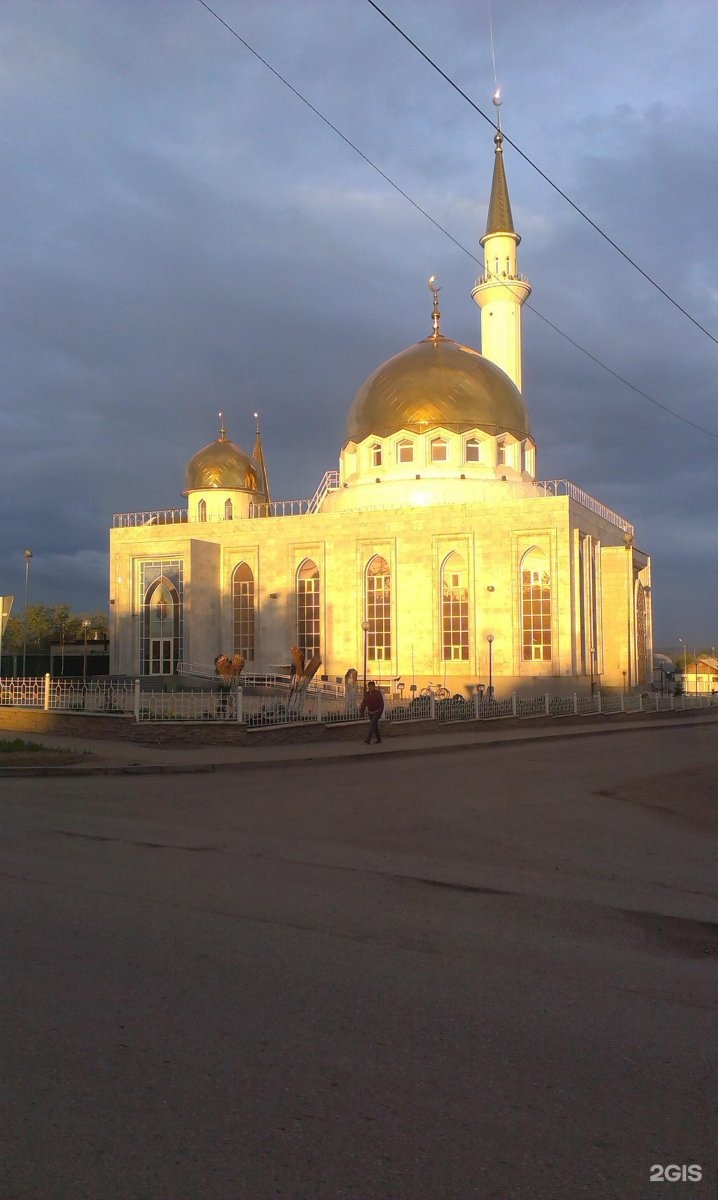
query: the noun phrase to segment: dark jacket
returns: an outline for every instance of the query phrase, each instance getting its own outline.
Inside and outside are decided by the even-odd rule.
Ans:
[[[384,709],[384,698],[380,689],[368,689],[364,694],[360,710],[360,715],[364,715],[365,710],[371,713],[377,713],[381,715]]]

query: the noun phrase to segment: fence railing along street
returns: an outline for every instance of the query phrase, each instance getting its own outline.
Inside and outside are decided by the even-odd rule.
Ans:
[[[311,690],[291,697],[287,689],[277,688],[276,695],[266,688],[259,694],[241,688],[173,691],[160,691],[143,688],[142,681],[91,681],[56,679],[45,677],[0,679],[0,706],[75,713],[132,715],[137,722],[185,722],[230,721],[252,728],[318,723],[335,725],[359,720],[358,706],[337,688]],[[386,699],[384,719],[394,723],[426,719],[452,723],[471,720],[601,715],[642,712],[665,712],[718,706],[718,694],[661,695],[657,692],[608,696],[598,692],[593,696],[545,694],[524,699],[515,693],[502,699],[460,698],[438,699],[431,694],[406,701],[396,697]]]

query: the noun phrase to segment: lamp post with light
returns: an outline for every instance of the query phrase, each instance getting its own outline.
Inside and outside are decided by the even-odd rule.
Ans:
[[[632,685],[632,661],[634,657],[632,650],[632,642],[634,625],[633,574],[633,535],[627,528],[623,535],[625,549],[627,553],[626,593],[627,607],[626,611],[627,619],[627,669],[624,673],[624,694]]]
[[[494,635],[490,633],[487,636],[487,640],[489,648],[489,680],[487,692],[487,699],[493,699],[494,690],[493,683],[493,649]]]
[[[364,693],[366,693],[367,687],[367,673],[368,651],[368,632],[370,628],[370,622],[366,620],[363,621],[361,626],[364,635],[363,650],[363,687]]]
[[[25,573],[24,612],[24,629],[23,652],[23,666],[22,675],[24,679],[26,675],[26,661],[27,649],[28,627],[28,607],[29,585],[29,575],[30,561],[34,555],[30,549],[24,549]]]
[[[687,694],[688,690],[687,683],[687,648],[685,640],[679,636],[678,639],[679,643],[683,645],[683,655],[684,659],[683,676],[683,686],[684,694]]]

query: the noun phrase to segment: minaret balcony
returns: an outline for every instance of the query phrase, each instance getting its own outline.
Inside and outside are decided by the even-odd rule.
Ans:
[[[527,276],[521,273],[512,274],[505,272],[496,273],[492,272],[481,276],[476,281],[475,288],[488,284],[494,284],[498,285],[505,282],[516,282],[524,284],[530,284]]]

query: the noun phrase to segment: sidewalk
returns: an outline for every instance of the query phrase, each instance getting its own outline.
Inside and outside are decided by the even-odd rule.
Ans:
[[[375,759],[388,756],[433,754],[500,747],[520,743],[598,736],[607,733],[631,733],[680,727],[684,729],[717,724],[718,711],[648,719],[634,715],[622,720],[617,719],[618,714],[601,718],[586,718],[586,724],[565,724],[563,719],[557,717],[555,727],[539,726],[527,719],[524,728],[500,728],[500,722],[492,722],[480,730],[450,730],[422,738],[401,735],[384,738],[380,745],[365,746],[363,725],[357,728],[356,739],[333,743],[313,743],[276,745],[260,747],[232,746],[157,747],[118,740],[39,734],[35,731],[12,731],[12,736],[41,743],[45,749],[60,749],[86,755],[86,761],[59,766],[42,765],[18,766],[0,764],[0,777],[77,776],[195,772],[298,765],[313,763]]]

